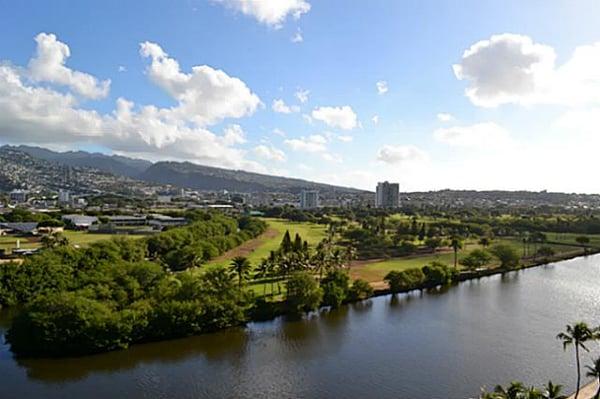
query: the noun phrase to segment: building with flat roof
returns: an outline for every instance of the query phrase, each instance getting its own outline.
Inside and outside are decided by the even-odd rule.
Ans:
[[[313,209],[319,207],[319,192],[315,190],[302,190],[300,197],[300,208],[305,209]]]
[[[376,189],[375,204],[377,208],[395,208],[399,206],[399,183],[390,183],[386,181],[384,182],[379,182]]]

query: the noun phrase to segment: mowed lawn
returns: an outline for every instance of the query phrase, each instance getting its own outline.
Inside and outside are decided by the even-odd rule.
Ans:
[[[125,237],[135,239],[139,239],[145,237],[142,235],[128,235],[98,234],[94,234],[83,231],[79,231],[65,230],[62,234],[68,239],[70,244],[84,247],[92,243],[113,238],[114,237]],[[17,239],[19,241],[20,247],[24,249],[37,248],[41,246],[41,236],[31,237],[0,236],[0,249],[15,249],[16,247]]]
[[[270,252],[278,249],[286,230],[290,231],[292,241],[297,233],[311,245],[315,245],[326,236],[327,226],[306,222],[292,222],[284,219],[266,218],[262,218],[268,225],[267,231],[260,236],[241,245],[212,260],[208,265],[228,265],[233,257],[238,256],[246,256],[255,267],[260,261],[268,256]]]
[[[377,261],[369,261],[355,262],[350,270],[350,274],[353,279],[361,278],[370,282],[377,282],[382,281],[386,274],[390,271],[395,270],[399,271],[417,267],[418,268],[422,267],[433,261],[441,262],[451,266],[454,266],[454,253],[446,247],[434,254],[428,254]],[[523,254],[523,242],[518,238],[504,238],[493,240],[492,245],[499,244],[511,245],[521,257]],[[458,253],[459,260],[468,254],[471,250],[482,247],[474,241],[469,241]],[[576,251],[581,249],[573,246],[561,245],[546,245],[553,248],[556,253]],[[530,254],[533,253],[533,247],[531,244],[529,248]],[[573,240],[564,243],[574,243],[574,238]],[[553,237],[548,237],[548,239],[554,241]]]

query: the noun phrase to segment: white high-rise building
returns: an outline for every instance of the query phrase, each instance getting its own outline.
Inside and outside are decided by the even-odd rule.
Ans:
[[[67,190],[60,189],[58,195],[58,202],[62,204],[67,204],[71,202],[71,199],[70,192]]]
[[[399,206],[399,183],[390,183],[386,181],[377,184],[376,193],[375,204],[377,208],[395,208]]]
[[[313,209],[319,207],[319,192],[314,190],[302,190],[300,197],[300,208],[305,209]]]

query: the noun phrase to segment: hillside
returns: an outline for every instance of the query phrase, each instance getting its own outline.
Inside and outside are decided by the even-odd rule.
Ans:
[[[122,156],[114,155],[107,155],[99,153],[92,153],[81,151],[55,152],[44,148],[21,145],[13,148],[26,153],[33,157],[48,161],[52,161],[71,166],[86,167],[95,169],[116,175],[120,175],[135,178],[153,164],[149,161],[138,159],[134,159]]]
[[[165,184],[169,184],[201,190],[223,190],[247,192],[284,192],[297,193],[304,189],[315,189],[325,192],[361,192],[361,190],[312,182],[300,179],[268,175],[237,170],[233,170],[204,166],[186,162],[157,162],[138,177],[144,180]]]

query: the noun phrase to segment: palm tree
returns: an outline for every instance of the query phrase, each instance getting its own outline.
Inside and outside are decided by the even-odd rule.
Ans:
[[[580,388],[581,373],[580,364],[580,348],[589,351],[589,349],[585,346],[585,342],[595,339],[598,337],[597,333],[593,330],[584,322],[579,322],[575,324],[566,326],[566,331],[558,334],[557,339],[561,340],[563,344],[563,349],[566,350],[568,346],[573,345],[575,350],[577,373],[577,386],[574,399],[577,399],[579,394]]]
[[[541,396],[545,399],[567,399],[567,396],[561,394],[562,389],[562,385],[558,384],[554,384],[550,380],[547,385],[544,388],[544,392]]]
[[[271,266],[268,259],[263,259],[260,263],[257,268],[256,277],[261,278],[259,279],[264,279],[268,277],[271,271]],[[263,281],[263,296],[266,296],[266,291],[267,283]],[[272,290],[271,293],[272,295]]]
[[[462,242],[461,241],[458,237],[454,236],[451,240],[451,246],[454,252],[454,267],[457,268],[458,262],[458,250],[462,248],[463,246]]]
[[[599,386],[597,391],[594,397],[594,399],[599,399],[600,397],[600,358],[596,358],[593,363],[593,366],[586,366],[587,370],[586,376],[595,378],[598,380]]]
[[[249,276],[251,269],[252,271],[252,266],[249,260],[245,257],[241,256],[237,256],[232,259],[230,266],[233,274],[235,274],[238,278],[238,283],[240,290],[243,283]]]

